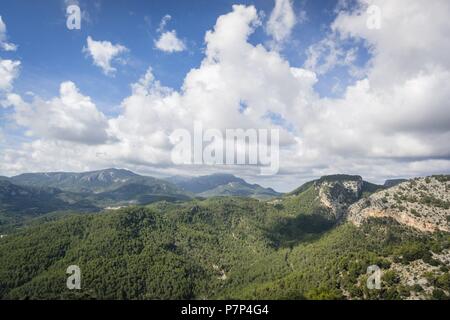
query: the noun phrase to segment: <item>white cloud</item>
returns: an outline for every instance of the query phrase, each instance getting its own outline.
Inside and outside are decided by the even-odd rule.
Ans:
[[[154,166],[171,167],[170,154],[172,146],[168,138],[174,129],[181,128],[192,129],[193,121],[198,120],[213,128],[224,130],[228,128],[264,128],[274,126],[267,116],[267,112],[279,113],[286,118],[288,110],[299,99],[303,99],[312,94],[311,87],[316,80],[314,74],[305,70],[293,68],[277,53],[268,51],[262,46],[253,46],[247,42],[247,38],[259,23],[259,18],[255,7],[233,6],[233,12],[219,18],[213,31],[207,33],[205,39],[207,45],[205,59],[199,68],[191,70],[186,77],[181,93],[165,87],[155,80],[150,69],[132,88],[132,94],[123,100],[121,115],[108,121],[108,133],[116,140],[95,147],[98,152],[92,152],[88,145],[85,151],[80,151],[79,143],[72,149],[69,139],[56,143],[59,133],[45,131],[48,125],[39,130],[35,127],[30,129],[42,137],[38,143],[28,144],[26,148],[43,148],[48,153],[58,154],[58,159],[70,154],[70,159],[67,164],[73,164],[73,168],[79,168],[88,163],[91,167],[95,167],[104,160],[108,163],[119,163],[128,167],[137,166]],[[47,167],[44,160],[24,159],[23,164]],[[240,101],[246,101],[248,107],[244,117],[239,111]],[[283,130],[282,140],[284,144],[294,142]],[[79,158],[80,164],[74,165],[75,152],[87,155]],[[99,159],[97,153],[105,155]],[[256,74],[259,80],[254,81]],[[40,154],[39,149],[33,152]]]
[[[281,127],[281,175],[272,178],[279,185],[294,187],[313,176],[341,172],[360,174],[375,181],[388,177],[418,175],[446,172],[450,169],[450,115],[448,111],[450,72],[449,45],[450,23],[446,17],[450,3],[444,0],[427,3],[420,0],[396,1],[375,1],[382,9],[384,21],[380,30],[365,30],[364,3],[355,11],[341,11],[332,26],[335,40],[356,39],[369,47],[372,56],[364,78],[343,90],[342,98],[320,98],[313,88],[317,81],[316,72],[293,66],[275,50],[268,50],[262,44],[254,45],[248,42],[248,38],[260,24],[260,18],[254,6],[235,5],[231,12],[218,18],[213,30],[207,31],[205,38],[206,47],[203,62],[187,74],[180,91],[164,87],[154,77],[150,69],[132,88],[131,94],[122,101],[122,113],[106,122],[102,116],[97,116],[96,128],[105,128],[94,146],[77,143],[96,135],[85,130],[74,139],[56,139],[65,135],[56,130],[48,132],[49,125],[35,126],[29,118],[27,125],[39,139],[25,144],[19,149],[6,151],[0,156],[0,173],[37,169],[71,169],[82,170],[116,165],[143,171],[156,169],[160,172],[207,170],[203,167],[174,168],[170,161],[171,142],[168,138],[174,128],[192,128],[194,120],[201,121],[205,127],[223,130],[227,128],[262,128]],[[54,119],[60,119],[56,110],[62,109],[69,119],[76,118],[67,105],[60,107],[63,94],[42,104],[32,104],[34,109],[43,109]],[[336,55],[327,68],[340,63],[351,64],[357,54],[350,49]],[[292,131],[273,122],[267,114],[275,114],[293,127]],[[249,175],[255,172],[246,166],[243,171],[233,168],[237,174]],[[78,96],[78,100],[93,102],[87,97]],[[87,116],[78,122],[84,123],[93,117]],[[239,112],[243,101],[246,106],[245,112]],[[53,164],[55,157],[61,163]],[[36,119],[45,119],[33,114]],[[329,47],[340,50],[329,43]]]
[[[172,17],[168,14],[164,16],[161,21],[158,30],[157,28],[157,32],[164,32],[165,30],[165,28],[167,24],[171,19]]]
[[[82,48],[84,52],[92,57],[94,65],[100,67],[105,75],[112,75],[116,72],[116,68],[112,67],[111,65],[114,60],[118,60],[118,57],[129,50],[126,47],[119,44],[114,45],[108,41],[97,41],[93,40],[89,35],[87,41],[87,47]]]
[[[134,117],[129,119],[130,125],[137,122],[140,114],[154,114],[142,123],[159,123],[156,130],[160,132],[173,127],[189,127],[194,119],[199,120],[214,128],[255,128],[272,126],[265,115],[269,112],[277,114],[294,126],[294,133],[283,131],[282,170],[291,174],[305,172],[318,175],[335,172],[349,172],[372,175],[374,171],[391,175],[395,172],[402,174],[417,174],[417,163],[426,159],[449,158],[450,152],[447,141],[450,137],[450,122],[447,104],[450,90],[443,89],[449,81],[448,59],[430,56],[427,49],[421,54],[417,54],[424,63],[409,62],[408,68],[417,68],[403,81],[397,81],[397,76],[385,71],[386,83],[376,81],[377,68],[383,68],[383,62],[375,63],[379,58],[378,49],[371,43],[373,55],[366,78],[347,88],[343,97],[339,99],[320,99],[313,88],[317,80],[314,72],[292,67],[278,53],[264,49],[261,45],[254,46],[247,42],[248,37],[261,22],[254,7],[234,6],[233,12],[219,17],[213,30],[206,33],[206,55],[200,67],[188,72],[181,93],[165,88],[162,95],[158,85],[152,88],[152,101],[146,100],[139,101],[136,93],[126,101],[135,101]],[[338,51],[325,69],[337,64],[351,66],[357,55],[355,47],[345,50],[328,43],[332,50]],[[390,37],[396,26],[383,23],[384,29],[377,31],[386,34],[388,43],[404,46],[399,37],[394,41]],[[402,10],[402,4],[397,5],[387,2],[381,6],[389,12],[395,11],[399,21],[408,21],[407,17],[398,17]],[[429,41],[440,43],[442,53],[448,43],[447,34],[440,32],[440,41],[436,41],[432,36],[424,35],[421,43]],[[403,13],[408,16],[418,14],[424,11],[419,2],[413,2],[416,11]],[[344,35],[338,28],[342,13],[333,25],[336,39]],[[441,160],[439,168],[430,167],[426,172],[442,169],[447,160]],[[245,113],[239,113],[239,105],[244,100],[247,106]],[[450,30],[448,26],[437,24],[435,28],[441,30]],[[352,19],[360,19],[361,13],[353,12]],[[444,12],[440,2],[435,13]],[[434,69],[429,66],[438,62]]]
[[[158,28],[157,31],[160,35],[158,39],[154,41],[155,47],[160,50],[168,53],[179,52],[186,50],[186,44],[182,40],[178,38],[175,30],[170,31],[166,31],[166,27],[169,22],[172,18],[170,15],[165,15],[162,19]]]
[[[171,53],[184,51],[186,48],[186,46],[184,42],[178,38],[175,30],[171,30],[173,31],[167,31],[161,34],[158,40],[155,41],[155,47],[162,51]]]
[[[320,75],[325,74],[336,67],[341,66],[348,66],[352,75],[357,76],[360,70],[354,65],[357,55],[358,48],[354,47],[349,49],[344,49],[334,33],[330,35],[318,42],[308,47],[307,52],[307,58],[304,64],[305,68],[311,70]]]
[[[370,161],[377,159],[393,159],[407,167],[407,163],[428,159],[448,159],[450,155],[449,141],[450,137],[450,115],[448,111],[450,71],[450,60],[444,53],[450,49],[449,39],[450,25],[445,13],[450,9],[450,4],[446,1],[437,1],[432,4],[426,4],[420,1],[383,1],[360,1],[359,6],[353,11],[341,11],[332,25],[333,32],[342,39],[355,39],[364,42],[372,54],[366,78],[347,88],[344,97],[340,99],[326,99],[315,102],[321,107],[321,112],[304,127],[303,150],[314,149],[320,157],[338,156],[350,159],[357,157]],[[382,11],[382,28],[378,30],[371,30],[366,27],[367,16],[365,10],[369,4],[378,5]],[[331,63],[342,63],[343,55]],[[400,167],[390,163],[392,167],[401,171]]]
[[[434,67],[439,66],[446,69],[450,69],[450,60],[447,53],[450,49],[450,43],[448,33],[450,29],[450,21],[447,16],[450,6],[448,1],[439,0],[429,4],[419,0],[410,1],[402,0],[398,1],[380,0],[360,0],[358,8],[353,11],[341,11],[331,27],[336,32],[344,39],[350,38],[363,40],[369,48],[373,56],[371,63],[373,64],[369,77],[374,84],[388,87],[393,84],[402,82],[422,72],[433,72]],[[369,30],[366,25],[368,15],[364,12],[369,5],[377,5],[381,10],[381,30]]]
[[[6,26],[2,19],[2,16],[0,16],[0,48],[6,51],[16,51],[17,49],[17,45],[7,42],[7,31]]]
[[[108,138],[107,130],[108,126],[106,118],[96,107],[89,97],[83,96],[73,82],[63,82],[60,87],[60,96],[47,101],[41,99],[37,97],[30,103],[25,102],[19,95],[11,93],[7,95],[6,104],[14,107],[15,111],[14,117],[17,123],[22,126],[28,128],[28,135],[51,140],[58,140],[84,144],[99,144],[107,142]]]
[[[0,92],[3,91],[8,91],[12,90],[12,84],[15,78],[17,78],[17,77],[19,73],[20,61],[6,60],[0,58]]]
[[[291,34],[292,29],[295,25],[297,21],[293,6],[292,0],[275,0],[275,6],[273,10],[267,23],[266,30],[268,34],[272,36],[275,42],[279,44],[288,39]],[[303,22],[306,17],[303,12],[301,15],[301,19]]]

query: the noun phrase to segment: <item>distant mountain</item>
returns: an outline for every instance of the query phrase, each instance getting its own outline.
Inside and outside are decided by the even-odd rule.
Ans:
[[[230,174],[213,174],[209,175],[196,177],[170,177],[168,180],[184,190],[203,197],[226,196],[234,196],[251,197],[261,199],[273,198],[282,195],[271,188],[264,188],[257,184],[249,184],[243,179]]]
[[[19,224],[35,217],[57,211],[61,212],[70,210],[80,212],[88,211],[93,212],[109,207],[136,205],[143,205],[162,200],[170,201],[185,200],[191,199],[185,192],[169,182],[151,177],[141,176],[130,171],[117,169],[106,169],[97,171],[78,173],[59,172],[49,173],[28,173],[9,178],[0,178],[0,226],[13,222]]]
[[[248,197],[260,199],[268,199],[280,196],[282,194],[277,192],[271,188],[264,188],[259,185],[255,184],[251,184],[244,182],[230,182],[224,185],[221,185],[214,188],[206,191],[197,195],[204,197],[225,196],[231,196]]]
[[[404,182],[409,181],[406,179],[389,179],[385,181],[384,186],[387,187],[392,187]]]
[[[12,177],[10,181],[19,185],[45,187],[54,187],[65,191],[78,192],[90,192],[99,193],[114,190],[122,186],[132,183],[145,185],[153,187],[153,192],[166,193],[178,192],[177,188],[166,181],[150,177],[139,175],[127,170],[121,169],[107,169],[95,171],[78,173],[63,172],[43,173],[27,173]]]
[[[106,169],[96,171],[77,173],[60,172],[48,173],[27,173],[16,176],[9,179],[12,183],[19,185],[37,187],[48,187],[57,188],[64,191],[79,193],[83,194],[90,199],[95,202],[125,202],[140,204],[148,203],[142,199],[160,196],[173,199],[187,199],[188,197],[185,192],[173,184],[164,180],[146,176],[139,175],[127,170],[121,169]]]
[[[201,193],[232,182],[245,182],[244,180],[233,175],[229,174],[213,174],[209,175],[194,177],[183,177],[177,176],[166,179],[175,184],[179,187],[185,190],[196,194]]]

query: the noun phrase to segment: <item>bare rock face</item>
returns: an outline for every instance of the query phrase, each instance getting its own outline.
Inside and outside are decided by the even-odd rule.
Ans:
[[[399,223],[412,227],[420,231],[425,232],[445,231],[450,233],[450,176],[432,176],[434,177],[420,178],[413,179],[388,189],[374,193],[368,197],[360,200],[349,207],[348,212],[347,219],[359,227],[365,220],[371,217],[389,217],[395,220]]]
[[[360,176],[337,175],[333,176],[325,176],[315,182],[314,186],[318,192],[320,202],[327,208],[328,208],[334,219],[338,220],[345,215],[349,206],[360,198],[362,193],[363,181]]]

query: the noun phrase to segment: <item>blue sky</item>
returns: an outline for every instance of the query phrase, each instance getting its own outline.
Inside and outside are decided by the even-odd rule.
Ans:
[[[49,98],[57,93],[61,82],[69,79],[77,84],[81,91],[94,99],[100,109],[107,114],[114,114],[121,101],[130,91],[129,84],[135,81],[151,66],[155,76],[163,85],[177,89],[182,85],[186,73],[191,69],[198,66],[203,58],[205,32],[214,26],[217,17],[230,11],[235,1],[219,0],[171,1],[79,1],[81,10],[87,12],[87,19],[83,19],[81,30],[70,30],[66,28],[65,1],[18,1],[2,1],[0,12],[8,28],[9,38],[19,45],[19,51],[3,53],[3,58],[21,59],[21,76],[15,82],[16,91],[21,92],[31,91],[44,98]],[[292,34],[293,41],[281,52],[292,65],[301,66],[306,58],[305,52],[308,46],[320,40],[329,29],[329,25],[335,17],[336,1],[324,1],[294,1],[294,10],[307,12],[307,18],[305,22],[294,27]],[[130,51],[125,56],[128,61],[127,68],[119,68],[114,78],[105,76],[82,52],[88,35],[97,40],[105,40],[126,46]],[[173,16],[167,28],[177,30],[177,35],[186,42],[187,50],[180,53],[167,54],[156,49],[153,40],[159,37],[157,30],[161,19],[167,14]],[[346,68],[337,68],[333,72],[322,77],[317,85],[318,92],[324,96],[333,96],[337,94],[330,90],[338,78],[346,84],[354,80],[347,76]],[[273,1],[262,0],[258,1],[238,1],[243,4],[252,5],[265,13],[267,19],[274,5]],[[253,43],[264,43],[270,39],[261,27],[248,40]],[[362,65],[368,59],[361,50]]]
[[[450,114],[448,110],[450,74],[450,22],[446,15],[450,8],[449,0],[435,0],[431,5],[419,0],[253,0],[133,1],[79,0],[42,1],[8,0],[0,3],[0,176],[33,171],[82,171],[113,167],[120,167],[151,175],[200,174],[225,171],[287,192],[305,181],[322,175],[340,173],[359,174],[372,181],[381,182],[387,178],[409,177],[448,172],[450,168]],[[272,177],[260,177],[252,167],[175,167],[169,157],[174,145],[169,134],[179,128],[191,128],[194,121],[203,121],[209,126],[223,131],[229,128],[277,128],[281,130],[280,172]],[[81,30],[69,30],[66,26],[66,7],[76,3],[82,11]],[[373,29],[371,19],[378,21]]]

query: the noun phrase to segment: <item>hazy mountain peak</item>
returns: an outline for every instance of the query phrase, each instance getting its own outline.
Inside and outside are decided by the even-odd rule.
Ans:
[[[150,177],[142,176],[125,169],[110,168],[106,169],[86,172],[61,172],[39,173],[26,173],[10,178],[10,181],[18,185],[42,187],[51,187],[58,188],[65,191],[75,192],[92,193],[97,194],[114,190],[128,184],[140,184],[152,187],[155,193],[180,194],[184,192],[177,190],[177,187],[166,181]]]
[[[384,186],[387,187],[392,187],[404,182],[408,181],[408,179],[389,179],[385,181]]]
[[[268,198],[275,197],[281,194],[269,188],[264,188],[257,184],[249,184],[243,179],[227,173],[214,173],[216,174],[194,177],[173,177],[168,179],[184,190],[197,194],[203,197],[226,196],[238,196],[251,197],[263,199]]]

